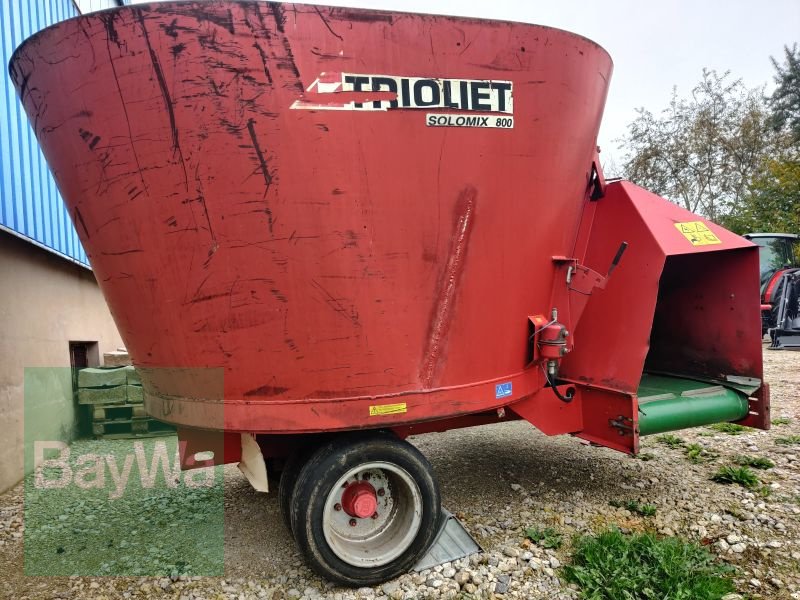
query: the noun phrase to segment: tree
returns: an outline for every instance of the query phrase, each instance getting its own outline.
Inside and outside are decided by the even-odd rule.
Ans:
[[[623,170],[627,178],[687,208],[716,221],[741,210],[750,182],[762,170],[765,157],[775,147],[777,136],[768,124],[769,113],[763,89],[747,89],[741,80],[731,81],[729,71],[720,75],[714,70],[703,70],[702,78],[688,98],[680,98],[675,88],[668,107],[658,116],[643,108],[637,111],[638,116],[628,127],[628,133],[623,139],[627,152],[624,158]]]
[[[791,143],[800,143],[800,51],[795,43],[791,48],[784,46],[785,60],[785,65],[779,64],[774,57],[769,57],[777,73],[774,77],[777,86],[770,99],[770,107],[772,111],[771,123],[776,130],[780,131],[786,129],[791,137]]]
[[[739,233],[750,231],[800,233],[800,52],[795,44],[790,48],[784,45],[785,65],[780,64],[771,56],[772,63],[776,71],[775,80],[777,86],[768,103],[771,113],[769,122],[776,136],[776,143],[770,155],[764,159],[762,170],[752,178],[741,209],[722,219],[725,226]]]
[[[727,216],[723,221],[724,226],[740,234],[751,232],[773,232],[800,233],[800,161],[789,159],[767,160],[764,171],[753,180],[742,208],[738,213]]]

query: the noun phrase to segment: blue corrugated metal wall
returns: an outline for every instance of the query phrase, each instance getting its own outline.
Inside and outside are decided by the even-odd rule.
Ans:
[[[8,75],[7,66],[14,49],[26,38],[49,25],[77,15],[73,0],[0,0],[0,32],[2,36],[2,78],[0,107],[0,226],[30,240],[67,258],[88,266],[88,261],[24,112]]]

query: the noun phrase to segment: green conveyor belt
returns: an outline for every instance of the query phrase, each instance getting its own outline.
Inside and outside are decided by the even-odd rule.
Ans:
[[[740,420],[746,416],[748,411],[748,403],[747,394],[732,387],[675,376],[656,375],[644,373],[638,390],[639,402],[639,435],[647,435],[723,422]]]

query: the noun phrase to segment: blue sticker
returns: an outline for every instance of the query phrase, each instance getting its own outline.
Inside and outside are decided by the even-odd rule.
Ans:
[[[512,395],[512,382],[508,382],[504,383],[496,384],[495,388],[496,390],[496,399],[507,397]]]

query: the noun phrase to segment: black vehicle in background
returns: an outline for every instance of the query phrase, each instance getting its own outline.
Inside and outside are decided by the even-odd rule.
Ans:
[[[772,347],[779,348],[789,347],[800,348],[800,318],[798,318],[798,304],[800,300],[800,269],[798,247],[800,243],[800,235],[777,233],[751,233],[743,236],[760,247],[760,270],[762,321],[762,333],[770,332],[772,339]]]

